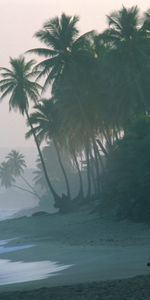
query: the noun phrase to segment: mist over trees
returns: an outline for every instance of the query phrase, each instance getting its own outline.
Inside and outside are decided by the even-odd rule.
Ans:
[[[119,11],[112,12],[108,17],[106,29],[102,32],[91,31],[81,35],[78,28],[79,16],[69,16],[63,13],[60,17],[55,17],[45,22],[42,28],[35,33],[35,38],[41,42],[41,47],[28,50],[24,55],[16,59],[10,58],[10,68],[0,68],[1,79],[0,83],[1,99],[9,97],[9,107],[25,116],[27,123],[27,131],[26,138],[33,136],[39,155],[38,167],[35,176],[35,181],[45,186],[46,193],[53,196],[55,206],[64,212],[70,211],[75,203],[88,203],[92,201],[99,205],[99,210],[103,207],[107,210],[115,208],[118,215],[142,221],[146,215],[144,211],[148,210],[147,219],[150,211],[149,199],[150,161],[149,156],[150,125],[149,121],[150,103],[150,11],[145,12],[142,16],[137,6],[129,8],[122,7]],[[50,147],[54,147],[62,178],[65,185],[65,192],[60,193],[52,181],[54,169],[49,168],[51,157],[48,153]],[[76,194],[72,193],[69,175],[63,154],[64,152],[78,179],[78,190]],[[4,185],[4,174],[7,168],[2,162],[0,170],[1,184]],[[29,55],[38,56],[38,63],[28,59]],[[8,186],[13,182],[13,177],[9,174]],[[50,95],[45,99],[45,92],[51,91]],[[44,153],[43,142],[47,148],[46,156]],[[29,109],[33,102],[31,114]]]

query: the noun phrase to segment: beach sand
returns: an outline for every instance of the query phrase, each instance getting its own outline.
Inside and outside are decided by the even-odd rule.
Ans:
[[[128,279],[112,281],[102,282],[97,282],[67,286],[47,288],[43,288],[29,291],[17,292],[6,293],[0,294],[0,299],[3,300],[150,300],[150,276],[139,276],[141,277],[136,277],[132,279]]]
[[[0,240],[15,239],[8,243],[8,247],[12,246],[33,244],[32,248],[1,254],[0,259],[5,259],[13,261],[35,262],[38,261],[50,261],[57,262],[61,265],[73,265],[67,269],[57,274],[46,279],[15,284],[0,286],[0,300],[5,299],[34,299],[38,300],[57,299],[88,299],[92,300],[101,299],[125,300],[127,299],[146,300],[150,299],[150,269],[146,266],[150,256],[150,228],[147,224],[133,223],[126,220],[122,221],[117,221],[104,218],[91,214],[88,210],[84,210],[66,215],[54,215],[30,217],[25,217],[18,219],[4,221],[0,222]]]

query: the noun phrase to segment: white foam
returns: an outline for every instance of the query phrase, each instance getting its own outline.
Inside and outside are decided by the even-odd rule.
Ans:
[[[70,265],[60,265],[59,263],[55,262],[48,261],[32,262],[21,262],[23,261],[14,262],[7,260],[0,259],[0,286],[5,285],[19,283],[32,281],[39,280],[47,278],[51,276],[56,276],[57,273],[63,270],[67,269],[72,266]]]

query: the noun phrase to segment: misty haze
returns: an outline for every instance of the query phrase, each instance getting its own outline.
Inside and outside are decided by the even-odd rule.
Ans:
[[[0,185],[0,300],[109,300],[150,300],[150,114],[150,5],[147,0],[118,0],[94,1],[76,0],[0,0],[1,39],[0,64]]]

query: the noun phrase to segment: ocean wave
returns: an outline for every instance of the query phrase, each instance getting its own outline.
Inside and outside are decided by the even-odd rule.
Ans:
[[[20,210],[14,209],[0,209],[0,221],[7,219],[12,218],[14,214],[15,214]]]

